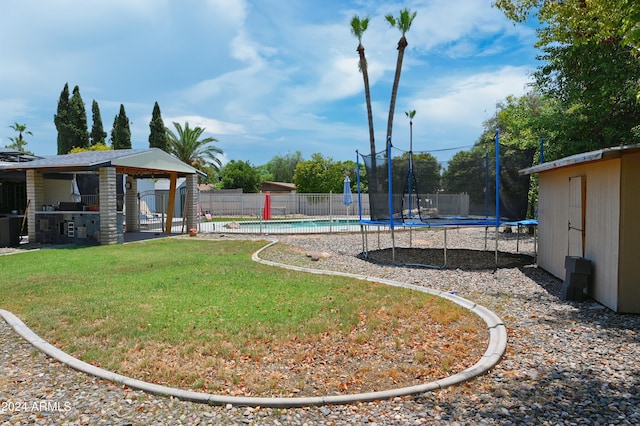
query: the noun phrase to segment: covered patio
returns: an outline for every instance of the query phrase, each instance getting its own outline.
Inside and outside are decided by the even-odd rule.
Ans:
[[[124,233],[140,233],[137,180],[142,178],[169,179],[169,199],[164,234],[171,234],[174,208],[176,201],[176,182],[179,177],[187,178],[183,217],[187,229],[197,228],[198,185],[198,175],[206,176],[201,172],[159,149],[141,149],[96,151],[62,155],[6,166],[5,170],[22,171],[26,172],[27,217],[29,241],[43,243],[117,244],[125,242]],[[80,192],[77,182],[78,177],[92,176],[96,182],[89,194]]]

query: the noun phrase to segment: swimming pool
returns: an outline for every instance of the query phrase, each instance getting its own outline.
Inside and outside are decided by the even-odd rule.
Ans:
[[[335,219],[302,219],[282,220],[222,222],[206,222],[200,224],[200,232],[248,233],[270,234],[287,233],[321,233],[344,232],[360,232],[360,220],[353,218],[337,218]]]

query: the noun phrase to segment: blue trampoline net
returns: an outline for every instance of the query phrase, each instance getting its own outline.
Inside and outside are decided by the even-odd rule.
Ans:
[[[498,163],[494,153],[473,152],[458,157],[455,168],[449,167],[427,152],[407,152],[388,145],[386,150],[370,155],[359,154],[365,166],[371,222],[387,223],[392,222],[418,226],[462,223],[479,225],[487,223],[496,223],[496,208],[500,209],[500,222],[525,219],[527,215],[529,184],[529,176],[520,176],[518,170],[531,166],[535,150],[519,150],[508,147],[500,149],[500,158]],[[496,184],[500,187],[498,199],[500,204],[496,204]],[[499,166],[499,181],[496,181],[496,162]]]

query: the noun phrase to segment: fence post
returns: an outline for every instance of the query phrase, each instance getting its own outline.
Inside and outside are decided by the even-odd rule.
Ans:
[[[163,191],[161,194],[161,204],[162,208],[161,217],[161,229],[164,230],[165,228],[165,213],[167,209],[165,203],[165,194]]]
[[[329,194],[329,233],[331,234],[333,230],[333,220],[332,201],[332,191],[330,191]]]

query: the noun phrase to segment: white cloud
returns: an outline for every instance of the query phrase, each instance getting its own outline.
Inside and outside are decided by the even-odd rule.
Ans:
[[[428,92],[417,95],[419,100],[415,102],[415,108],[435,122],[442,123],[453,123],[481,125],[488,110],[492,113],[496,104],[511,94],[524,94],[527,90],[527,85],[531,81],[526,68],[507,66],[493,72],[487,72],[454,78],[444,78],[437,84],[444,93],[436,97],[430,97]]]
[[[218,16],[224,16],[225,21],[235,26],[240,25],[245,21],[247,14],[247,3],[243,0],[207,0],[207,4],[214,14]]]
[[[419,13],[409,33],[397,103],[393,137],[404,138],[409,129],[403,113],[409,108],[418,110],[416,125],[418,137],[442,132],[451,134],[462,126],[476,133],[495,105],[510,93],[522,93],[526,72],[522,62],[508,62],[497,53],[511,54],[530,45],[531,29],[515,27],[487,2],[472,0],[413,0],[408,4],[378,0],[365,1],[283,2],[279,0],[207,0],[184,3],[176,0],[102,0],[90,3],[84,0],[58,0],[52,3],[33,0],[5,0],[0,18],[0,40],[6,41],[0,51],[0,126],[24,121],[35,133],[29,148],[46,155],[55,149],[55,130],[52,119],[63,84],[79,85],[89,113],[92,99],[98,100],[107,133],[121,102],[132,120],[132,140],[136,147],[146,146],[153,102],[158,100],[167,126],[173,121],[204,127],[215,138],[230,158],[250,159],[258,165],[280,152],[306,150],[330,152],[336,159],[351,158],[355,148],[368,149],[368,133],[362,76],[358,70],[357,39],[350,34],[349,21],[353,14],[372,17],[364,37],[377,141],[383,141],[400,34],[385,21],[384,15],[408,6]]]
[[[199,127],[204,129],[206,134],[210,134],[216,137],[216,135],[233,134],[240,134],[245,133],[244,126],[239,124],[231,123],[205,117],[191,115],[193,116],[177,116],[164,119],[165,125],[173,131],[175,127],[169,123],[175,122],[181,124],[183,127],[185,122],[189,123],[190,128]]]
[[[428,2],[420,2],[425,6],[416,8],[418,14],[407,36],[411,44],[421,51],[429,51],[435,48],[442,50],[451,50],[452,54],[462,52],[461,48],[456,45],[460,43],[476,45],[476,51],[467,49],[465,54],[470,55],[477,53],[477,49],[483,49],[479,45],[479,41],[489,35],[493,36],[506,32],[516,35],[513,24],[504,17],[500,11],[492,7],[490,2],[483,2],[475,0],[457,0],[455,6],[448,0],[432,0]]]

